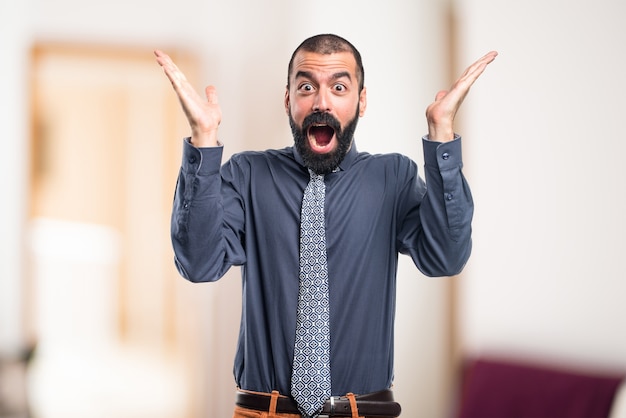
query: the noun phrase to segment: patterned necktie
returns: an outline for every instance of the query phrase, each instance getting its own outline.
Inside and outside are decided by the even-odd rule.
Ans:
[[[299,292],[293,366],[291,384],[291,392],[302,414],[306,417],[315,417],[331,394],[330,359],[329,294],[324,212],[325,198],[325,189],[324,176],[315,174],[310,170],[311,179],[304,192],[301,212]]]

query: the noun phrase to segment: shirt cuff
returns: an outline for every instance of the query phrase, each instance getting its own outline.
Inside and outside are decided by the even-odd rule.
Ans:
[[[460,135],[455,134],[454,139],[448,142],[442,142],[430,141],[427,136],[423,136],[424,159],[426,167],[427,166],[437,167],[440,171],[456,168],[462,165],[462,139]]]
[[[223,146],[221,145],[214,147],[198,148],[191,144],[190,138],[186,138],[183,142],[182,163],[182,171],[189,173],[193,173],[200,176],[205,176],[219,173],[223,152]]]

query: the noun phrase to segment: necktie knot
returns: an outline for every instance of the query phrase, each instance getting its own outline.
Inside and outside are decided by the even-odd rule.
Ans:
[[[322,174],[318,174],[313,171],[310,169],[309,168],[310,180],[316,184],[320,184],[319,183],[324,181],[324,175]]]

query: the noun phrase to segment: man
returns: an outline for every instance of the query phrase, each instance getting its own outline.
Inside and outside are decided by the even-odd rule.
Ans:
[[[335,35],[317,35],[306,40],[294,51],[289,65],[284,104],[294,137],[294,148],[236,154],[220,168],[222,152],[217,133],[222,114],[214,86],[205,88],[206,100],[201,98],[166,54],[155,50],[156,57],[175,89],[191,127],[191,137],[184,142],[183,160],[176,190],[172,220],[172,239],[179,273],[192,282],[218,281],[232,265],[242,265],[243,295],[242,318],[234,371],[238,392],[234,417],[398,416],[399,410],[390,391],[393,379],[393,339],[397,259],[399,253],[410,255],[421,272],[432,277],[459,274],[470,255],[473,206],[470,191],[461,172],[461,138],[453,132],[453,118],[472,84],[498,54],[490,52],[468,68],[449,91],[440,91],[427,110],[428,136],[423,139],[426,183],[419,177],[415,163],[400,154],[372,155],[358,151],[353,136],[358,121],[368,107],[361,54],[346,40]]]

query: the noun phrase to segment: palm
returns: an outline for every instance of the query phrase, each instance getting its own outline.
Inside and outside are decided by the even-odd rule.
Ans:
[[[442,141],[447,141],[453,139],[453,123],[457,112],[470,89],[476,80],[483,72],[488,64],[492,62],[497,56],[497,52],[491,51],[469,66],[461,76],[452,86],[449,91],[442,91],[438,92],[433,103],[429,105],[426,111],[426,116],[429,128],[429,136],[431,140]]]
[[[216,135],[222,116],[221,109],[219,104],[215,87],[211,86],[206,87],[205,91],[206,99],[201,98],[169,56],[161,51],[157,50],[155,54],[159,63],[170,81],[177,95],[192,130],[192,143],[194,138],[202,138],[211,140],[216,139]],[[205,143],[204,145],[215,145],[213,144]]]

